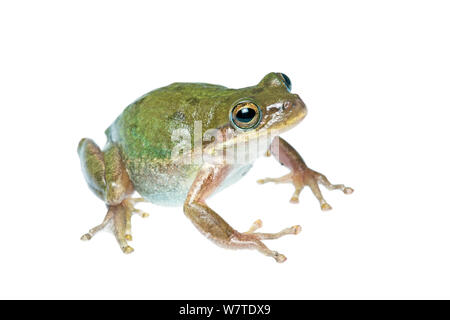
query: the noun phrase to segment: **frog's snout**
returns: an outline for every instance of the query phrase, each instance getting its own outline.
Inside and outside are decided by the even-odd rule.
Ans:
[[[294,122],[299,122],[305,117],[307,113],[307,109],[305,104],[297,94],[295,94],[293,100],[285,104],[286,111],[292,114],[292,119],[293,117]]]

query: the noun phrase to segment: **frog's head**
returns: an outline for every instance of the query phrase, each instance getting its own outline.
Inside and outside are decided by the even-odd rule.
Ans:
[[[230,112],[230,119],[232,124],[236,130],[245,132],[254,131],[254,132],[265,131],[271,132],[278,134],[287,130],[298,124],[306,115],[307,111],[306,106],[297,94],[291,93],[291,81],[284,73],[268,73],[256,86],[245,89],[246,96],[236,101],[233,106]]]

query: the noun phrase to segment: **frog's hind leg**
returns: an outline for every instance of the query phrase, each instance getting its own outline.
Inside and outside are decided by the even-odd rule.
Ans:
[[[102,230],[107,226],[108,226],[113,216],[113,212],[110,210],[108,210],[107,214],[104,219],[102,223],[96,226],[89,230],[89,232],[85,234],[80,239],[86,241],[92,239],[93,236],[98,232]]]
[[[90,229],[88,233],[84,234],[81,238],[81,240],[90,240],[98,232],[110,225],[112,225],[112,231],[123,252],[127,254],[132,252],[135,250],[126,242],[132,240],[131,229],[131,217],[133,213],[136,213],[143,217],[147,217],[148,214],[139,209],[134,208],[134,204],[142,201],[134,201],[137,199],[130,198],[123,200],[119,205],[108,206],[108,211],[102,223],[94,228]]]
[[[117,205],[109,207],[106,216],[101,224],[89,230],[89,232],[85,234],[80,239],[86,241],[91,240],[94,235],[98,232],[102,230],[106,227],[112,224],[113,228],[113,232],[123,252],[128,254],[134,251],[134,249],[128,245],[127,240],[126,230],[127,220],[127,208],[122,204]]]
[[[78,153],[80,157],[82,169],[86,180],[92,191],[107,205],[108,211],[102,223],[91,229],[80,238],[83,240],[90,240],[95,234],[112,223],[113,232],[124,254],[133,252],[133,248],[128,245],[127,240],[131,240],[131,214],[138,213],[144,217],[148,215],[135,207],[136,203],[144,201],[142,198],[135,199],[131,198],[134,188],[130,180],[126,171],[118,147],[109,143],[103,151],[90,139],[82,139],[79,144]]]
[[[127,234],[128,228],[130,221],[131,213],[127,207],[126,203],[122,203],[119,205],[110,207],[109,210],[113,211],[113,220],[114,224],[113,228],[113,232],[118,242],[120,247],[124,253],[128,254],[133,252],[135,250],[130,246],[128,245],[127,240],[131,240],[131,234]]]
[[[143,218],[145,218],[149,216],[149,214],[139,209],[135,208],[135,204],[141,202],[146,202],[145,199],[141,198],[130,198],[123,201],[123,202],[126,207],[126,218],[125,235],[125,239],[129,241],[132,241],[131,227],[131,218],[133,214],[137,214],[141,216]]]

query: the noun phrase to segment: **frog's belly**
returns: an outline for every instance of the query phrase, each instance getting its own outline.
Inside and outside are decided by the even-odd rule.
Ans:
[[[200,168],[199,166],[191,165],[176,166],[170,165],[165,167],[159,166],[152,166],[148,167],[144,170],[138,170],[138,168],[128,168],[129,174],[136,190],[143,198],[154,204],[166,206],[182,206],[187,196],[189,190]],[[234,167],[224,181],[214,193],[218,192],[228,186],[240,180],[251,168],[253,164],[247,164]]]

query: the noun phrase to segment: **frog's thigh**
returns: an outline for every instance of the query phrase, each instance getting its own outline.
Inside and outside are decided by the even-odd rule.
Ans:
[[[117,205],[127,198],[133,193],[134,189],[123,162],[118,148],[115,144],[110,144],[104,149],[105,173],[106,188],[105,201],[108,205]]]
[[[105,172],[105,165],[103,153],[99,147],[91,139],[83,138],[79,143],[78,148],[78,152],[81,164],[83,174],[87,183],[90,188],[100,199],[104,200],[106,191]]]
[[[261,239],[274,239],[287,234],[297,234],[300,230],[298,226],[292,227],[275,234],[267,234],[253,233],[254,230],[244,233],[237,232],[221,217],[204,202],[220,185],[225,179],[227,175],[230,171],[230,167],[226,165],[218,166],[214,166],[205,164],[200,171],[195,179],[186,199],[184,206],[184,210],[185,214],[200,231],[217,244],[227,248],[240,248],[255,249],[264,254],[272,257],[278,262],[282,262],[286,260],[285,256],[269,249],[261,241]]]
[[[134,212],[141,213],[140,210],[134,208],[134,204],[141,199],[131,199],[130,197],[134,190],[133,186],[129,178],[120,155],[118,147],[113,144],[108,144],[103,151],[90,139],[82,139],[79,144],[78,151],[80,157],[82,169],[86,180],[89,186],[94,193],[108,205],[108,212],[102,223],[91,229],[87,233],[82,236],[82,240],[89,240],[98,232],[111,223],[113,224],[113,231],[120,246],[125,253],[129,253],[134,250],[127,244],[127,240],[131,240],[131,214]]]
[[[128,195],[132,193],[133,189],[131,182],[126,171],[120,155],[119,149],[113,144],[107,145],[103,152],[93,141],[85,138],[80,141],[78,148],[78,152],[80,159],[83,173],[89,186],[94,193],[108,205],[116,205],[121,203]]]

